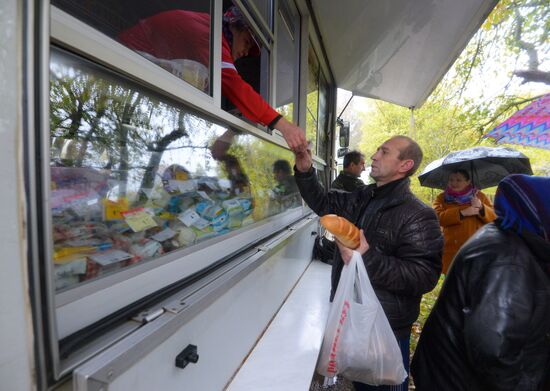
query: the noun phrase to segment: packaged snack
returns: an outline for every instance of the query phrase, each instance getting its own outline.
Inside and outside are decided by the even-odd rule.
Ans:
[[[195,243],[197,236],[195,232],[190,228],[185,227],[181,227],[176,230],[178,234],[177,235],[176,239],[180,246],[189,246]]]

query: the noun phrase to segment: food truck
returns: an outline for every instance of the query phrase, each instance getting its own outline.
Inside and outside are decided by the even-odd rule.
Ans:
[[[266,383],[288,391],[310,383],[322,337],[323,321],[328,305],[329,271],[311,259],[319,218],[303,203],[292,178],[293,155],[280,132],[249,120],[225,93],[223,70],[232,65],[250,86],[283,117],[306,131],[319,179],[326,189],[336,174],[337,149],[347,144],[335,103],[337,87],[414,109],[424,102],[495,5],[493,0],[386,1],[358,0],[165,0],[161,1],[123,0],[4,0],[0,9],[1,128],[0,163],[1,330],[0,375],[3,390],[179,390],[266,389]],[[137,26],[147,34],[155,35],[145,20],[165,13],[201,16],[201,58],[161,55],[161,45],[189,45],[198,29],[191,24],[164,25],[174,39],[162,38],[153,45],[133,48],[123,36]],[[233,5],[240,11],[253,38],[247,54],[229,65],[223,58],[224,15]],[[297,300],[297,324],[306,327],[302,335],[284,322],[285,309]],[[281,363],[306,351],[307,359],[290,370],[281,369]],[[262,361],[255,353],[269,337],[271,361]]]

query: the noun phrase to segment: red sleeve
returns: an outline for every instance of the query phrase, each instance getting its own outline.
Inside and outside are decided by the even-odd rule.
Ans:
[[[222,46],[222,94],[232,102],[241,112],[244,116],[253,121],[267,126],[279,115],[250,85],[243,80],[236,70],[230,53],[230,49],[225,39],[223,39]]]

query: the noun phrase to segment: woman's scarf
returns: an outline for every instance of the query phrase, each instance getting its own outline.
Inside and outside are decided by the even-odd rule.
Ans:
[[[464,190],[460,191],[454,191],[449,187],[446,188],[444,192],[444,201],[447,203],[456,203],[460,205],[470,203],[472,198],[476,195],[477,189],[470,183]]]
[[[550,242],[550,178],[517,174],[506,176],[499,184],[495,197],[494,208],[496,213],[500,220],[500,227],[503,229],[510,229],[515,231],[521,235],[524,229],[540,237],[544,240]]]

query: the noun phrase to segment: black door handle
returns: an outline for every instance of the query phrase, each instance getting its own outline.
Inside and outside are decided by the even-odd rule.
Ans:
[[[188,363],[197,363],[199,358],[196,345],[189,344],[187,347],[176,356],[175,362],[175,366],[182,369],[186,367]]]

